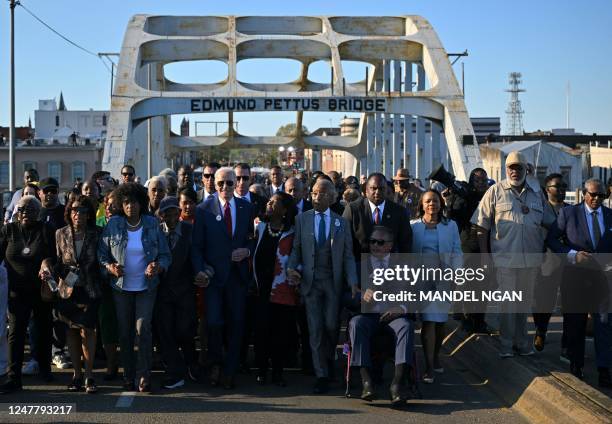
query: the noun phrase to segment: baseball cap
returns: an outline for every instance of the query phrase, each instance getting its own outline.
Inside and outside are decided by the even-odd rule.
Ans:
[[[524,168],[527,164],[527,161],[524,155],[518,151],[514,151],[509,153],[506,159],[506,166],[514,165],[518,164],[523,166]]]
[[[59,187],[59,183],[56,179],[51,177],[48,177],[41,180],[40,180],[39,184],[39,188],[43,190],[47,188],[57,188]]]
[[[180,209],[179,204],[177,197],[173,196],[168,196],[161,200],[160,205],[158,210],[160,213],[173,208]]]

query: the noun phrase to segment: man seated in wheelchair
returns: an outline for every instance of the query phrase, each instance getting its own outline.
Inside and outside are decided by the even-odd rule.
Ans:
[[[414,314],[410,314],[406,305],[399,302],[392,303],[379,301],[381,293],[398,293],[406,290],[406,285],[393,281],[386,281],[381,285],[372,284],[375,275],[380,276],[381,271],[375,271],[379,269],[395,268],[395,264],[391,254],[394,246],[393,240],[394,236],[391,230],[383,226],[374,226],[369,242],[370,254],[365,261],[358,267],[358,271],[368,276],[367,284],[361,277],[362,284],[361,297],[361,311],[350,319],[348,328],[351,345],[350,367],[359,367],[362,384],[362,390],[361,399],[369,401],[374,400],[375,396],[372,378],[373,356],[373,340],[382,334],[389,333],[394,340],[394,360],[395,366],[393,378],[389,387],[389,391],[392,404],[396,405],[404,402],[400,390],[402,380],[413,361],[414,323]]]

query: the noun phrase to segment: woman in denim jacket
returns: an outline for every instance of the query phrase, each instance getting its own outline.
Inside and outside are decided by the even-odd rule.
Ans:
[[[142,392],[151,392],[150,378],[152,359],[152,342],[151,323],[159,277],[170,265],[171,257],[167,241],[156,218],[146,214],[148,202],[146,189],[135,183],[125,183],[116,190],[117,201],[122,207],[122,213],[111,218],[104,229],[99,245],[98,252],[101,265],[108,274],[114,297],[119,328],[121,357],[124,368],[124,388],[129,391],[134,391],[137,377],[139,377],[138,390]],[[134,350],[134,334],[138,335],[138,351],[137,358]]]

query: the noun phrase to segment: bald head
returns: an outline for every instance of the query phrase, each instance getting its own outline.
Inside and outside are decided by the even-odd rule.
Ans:
[[[285,183],[285,192],[289,194],[294,198],[297,203],[303,198],[304,194],[303,184],[301,180],[295,177],[290,177]]]

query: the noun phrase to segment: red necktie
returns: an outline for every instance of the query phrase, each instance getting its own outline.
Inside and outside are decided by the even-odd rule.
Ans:
[[[375,208],[374,218],[374,222],[377,226],[380,222],[380,211],[378,207]]]
[[[225,202],[224,213],[224,219],[226,224],[226,228],[231,238],[232,236],[232,220],[230,207],[229,202]]]

